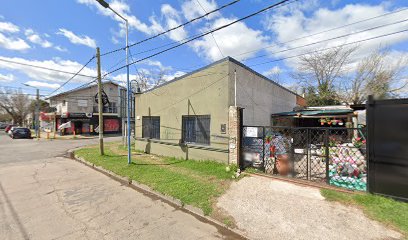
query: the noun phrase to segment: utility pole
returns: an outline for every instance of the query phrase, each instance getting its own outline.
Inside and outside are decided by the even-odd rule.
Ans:
[[[39,100],[39,90],[37,87],[36,92],[36,101],[35,118],[35,126],[36,136],[38,140],[40,138],[39,127],[39,103],[40,105]]]
[[[100,50],[98,46],[97,49],[96,55],[97,59],[97,69],[98,89],[98,107],[99,127],[99,141],[100,155],[104,155],[103,136],[103,129],[104,131],[103,124],[103,109],[102,92],[102,88],[101,71],[100,54]]]

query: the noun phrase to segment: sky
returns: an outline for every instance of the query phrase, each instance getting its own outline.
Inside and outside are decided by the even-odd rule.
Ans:
[[[408,31],[400,32],[408,29],[408,2],[404,0],[381,1],[377,0],[346,1],[334,0],[290,1],[283,6],[265,12],[172,50],[131,66],[130,71],[131,79],[139,78],[138,72],[149,76],[153,79],[162,76],[167,81],[226,57],[230,56],[244,63],[256,71],[269,77],[288,87],[298,86],[296,80],[291,78],[291,73],[299,67],[299,59],[296,55],[372,38],[358,44],[359,48],[353,56],[356,61],[363,58],[377,49],[388,48],[391,52],[390,62],[401,56],[408,56]],[[69,90],[92,81],[92,76],[96,76],[96,62],[94,58],[80,73],[91,77],[78,76],[61,87],[72,75],[44,69],[30,67],[8,62],[12,61],[69,72],[76,72],[95,55],[97,46],[104,53],[125,47],[125,26],[122,20],[93,0],[36,0],[21,0],[17,1],[0,0],[0,89],[19,89],[28,94],[35,94],[35,89],[24,84],[39,88],[42,96]],[[107,0],[111,7],[129,20],[129,42],[134,43],[152,36],[202,15],[232,1],[228,0],[158,0],[154,1],[136,0]],[[167,34],[130,48],[132,62],[172,46],[184,39],[210,30],[246,16],[280,1],[274,0],[242,0],[232,5]],[[120,50],[114,53],[101,57],[102,73],[107,73],[125,64],[125,50]],[[126,71],[122,69],[106,76],[106,80],[112,80],[122,83],[126,78]]]

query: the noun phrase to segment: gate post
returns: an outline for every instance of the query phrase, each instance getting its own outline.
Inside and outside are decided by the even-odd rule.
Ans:
[[[229,139],[229,147],[228,164],[235,165],[239,166],[240,162],[241,136],[241,119],[240,108],[235,106],[230,106],[229,109],[228,127]]]

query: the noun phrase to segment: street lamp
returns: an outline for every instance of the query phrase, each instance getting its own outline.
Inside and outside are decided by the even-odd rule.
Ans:
[[[36,107],[34,116],[35,120],[35,128],[36,138],[39,138],[39,90],[38,88],[25,83],[21,83],[24,85],[28,87],[31,87],[36,89]]]
[[[126,60],[127,80],[127,103],[128,101],[127,108],[127,133],[128,153],[128,164],[132,163],[131,162],[131,145],[130,138],[131,140],[130,134],[131,128],[130,117],[131,109],[130,111],[131,103],[130,105],[131,99],[131,88],[129,78],[129,51],[128,36],[129,28],[128,24],[128,20],[122,16],[120,14],[110,7],[108,3],[103,0],[96,0],[99,4],[105,8],[109,9],[119,17],[125,21],[126,25]]]

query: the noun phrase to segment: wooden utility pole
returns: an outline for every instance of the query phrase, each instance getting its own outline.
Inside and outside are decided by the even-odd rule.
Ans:
[[[103,136],[103,110],[102,91],[102,86],[101,73],[100,54],[100,50],[98,46],[96,55],[97,59],[97,70],[98,90],[98,106],[99,126],[99,139],[100,155],[104,155]]]

